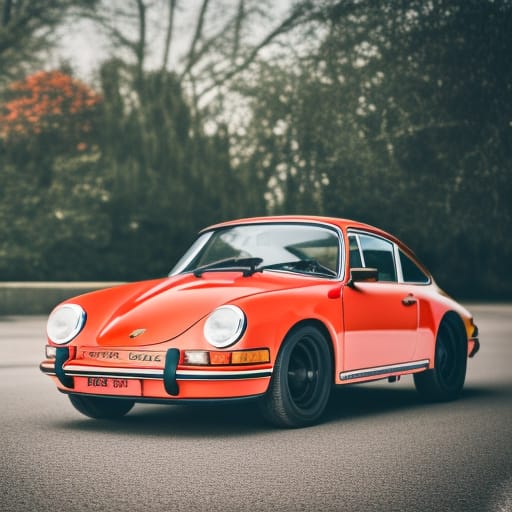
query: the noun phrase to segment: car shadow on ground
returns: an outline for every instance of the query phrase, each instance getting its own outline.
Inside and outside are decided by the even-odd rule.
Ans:
[[[413,386],[403,387],[382,384],[376,385],[358,384],[334,387],[323,421],[341,422],[360,418],[364,419],[381,415],[393,415],[408,412],[429,413],[447,408],[449,410],[459,406],[464,407],[477,401],[499,400],[509,396],[510,390],[506,388],[466,386],[457,400],[444,402],[430,402],[423,400]]]
[[[242,404],[214,405],[155,405],[137,404],[127,416],[118,420],[92,420],[84,417],[66,421],[51,422],[56,427],[80,431],[107,432],[115,432],[119,434],[196,437],[227,437],[279,431],[263,419],[255,402]],[[320,428],[324,425],[342,425],[347,422],[362,421],[387,415],[398,415],[405,412],[418,411],[428,412],[429,408],[454,407],[448,403],[424,403],[412,387],[405,388],[381,386],[350,385],[334,388],[324,415],[316,428]],[[501,391],[490,389],[467,388],[455,404],[484,399],[499,398]]]

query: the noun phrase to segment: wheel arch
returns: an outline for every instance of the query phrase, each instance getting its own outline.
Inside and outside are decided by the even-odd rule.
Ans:
[[[293,428],[310,425],[316,422],[323,413],[328,402],[333,385],[333,373],[334,365],[332,340],[327,326],[319,320],[312,318],[299,320],[290,327],[282,339],[268,390],[259,403],[260,410],[267,420],[280,427]]]
[[[468,336],[464,322],[460,315],[454,310],[450,310],[445,312],[442,317],[437,326],[435,337],[435,342],[433,347],[432,366],[436,365],[435,364],[435,356],[438,339],[439,332],[441,328],[444,324],[448,324],[452,328],[453,328],[460,340],[461,344],[463,344],[467,354]]]
[[[467,347],[467,336],[464,321],[455,311],[449,310],[442,317],[437,327],[435,342],[431,365],[428,370],[414,374],[414,381],[417,390],[424,400],[437,402],[452,400],[458,397],[464,385],[467,361],[467,349],[463,350],[465,344]]]
[[[467,334],[464,322],[458,313],[452,310],[445,313],[441,319],[437,328],[436,337],[437,340],[437,333],[444,322],[448,323],[455,328],[458,333],[465,341],[467,344]]]
[[[296,331],[302,328],[307,326],[316,328],[322,335],[326,341],[329,348],[330,356],[332,364],[331,369],[332,374],[331,377],[332,382],[334,382],[334,377],[336,373],[335,345],[331,334],[328,328],[321,320],[313,318],[309,318],[301,320],[293,325],[286,333],[282,341],[284,342],[285,339]]]

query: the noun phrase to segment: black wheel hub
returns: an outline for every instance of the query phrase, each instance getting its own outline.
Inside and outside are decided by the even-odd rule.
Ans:
[[[304,408],[310,407],[317,399],[318,381],[318,377],[321,365],[321,357],[315,342],[311,338],[305,337],[298,342],[291,355],[288,370],[288,384],[291,397],[297,407]]]
[[[457,346],[456,339],[452,331],[449,327],[445,327],[439,335],[437,350],[437,363],[439,370],[439,375],[447,385],[454,384],[457,379]]]

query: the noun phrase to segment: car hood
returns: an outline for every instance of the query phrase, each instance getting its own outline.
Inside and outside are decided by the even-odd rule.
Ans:
[[[217,307],[251,295],[295,288],[318,284],[317,280],[270,272],[258,273],[245,278],[238,272],[222,273],[210,272],[198,278],[190,274],[126,285],[85,295],[73,301],[82,305],[87,313],[86,326],[77,340],[77,344],[88,344],[92,343],[102,346],[152,345],[176,338],[213,311]],[[132,338],[136,330],[143,333]]]

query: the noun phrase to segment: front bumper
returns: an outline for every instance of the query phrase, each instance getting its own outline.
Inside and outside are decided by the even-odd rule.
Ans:
[[[174,399],[178,400],[239,398],[260,395],[267,391],[273,369],[268,365],[218,367],[214,368],[186,367],[180,364],[180,352],[175,347],[167,350],[159,365],[154,364],[143,366],[113,365],[111,361],[95,361],[76,359],[67,347],[58,347],[55,359],[47,359],[40,364],[41,371],[52,378],[61,391],[81,394],[128,397],[143,401],[147,399]]]

